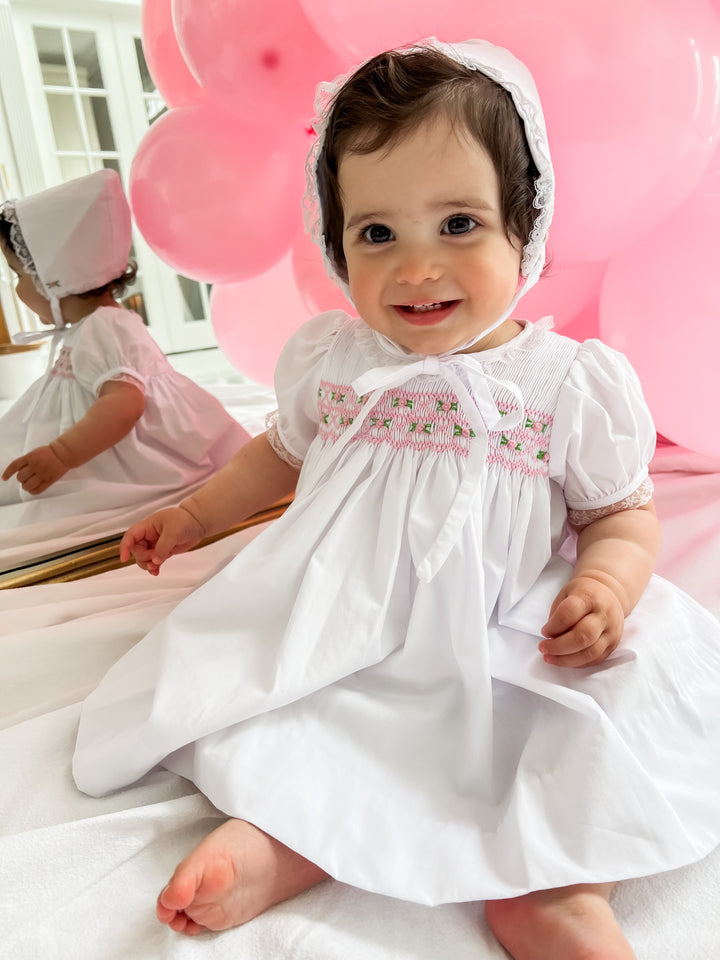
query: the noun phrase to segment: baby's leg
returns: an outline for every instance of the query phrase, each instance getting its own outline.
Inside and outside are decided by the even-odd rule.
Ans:
[[[231,819],[207,836],[178,866],[168,884],[159,895],[156,908],[158,919],[177,932],[193,935],[209,930],[222,930],[245,923],[271,906],[292,897],[326,878],[327,873],[248,822]]]
[[[490,901],[486,902],[486,916],[491,929],[500,942],[515,960],[635,960],[635,955],[616,921],[608,900],[614,884],[587,884],[534,892],[521,897],[507,900]]]

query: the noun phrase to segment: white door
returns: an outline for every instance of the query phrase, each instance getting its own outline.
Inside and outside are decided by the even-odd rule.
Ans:
[[[150,77],[142,50],[139,6],[119,7],[89,0],[63,12],[57,3],[15,3],[10,5],[13,35],[26,103],[17,103],[18,98],[3,96],[11,139],[25,162],[18,161],[18,172],[24,194],[106,167],[117,169],[126,186],[133,154],[149,124],[166,109]],[[139,265],[138,280],[125,296],[124,303],[141,314],[159,345],[168,353],[217,346],[208,317],[208,286],[177,275],[152,252],[138,231],[134,231],[133,255]],[[0,84],[12,86],[9,58],[0,57]],[[27,143],[29,120],[33,143]]]

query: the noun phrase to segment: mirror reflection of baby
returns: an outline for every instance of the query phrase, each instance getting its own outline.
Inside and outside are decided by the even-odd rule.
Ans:
[[[0,207],[0,249],[17,279],[17,297],[47,325],[53,338],[49,368],[0,419],[0,505],[82,491],[84,510],[109,508],[108,487],[100,483],[136,485],[139,499],[143,490],[180,489],[207,476],[226,463],[249,436],[210,394],[174,370],[137,314],[123,308],[115,299],[135,277],[135,268],[128,260],[131,243],[131,216],[118,174],[103,170]]]

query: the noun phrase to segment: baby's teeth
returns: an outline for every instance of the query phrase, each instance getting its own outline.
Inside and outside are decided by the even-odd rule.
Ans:
[[[411,305],[411,309],[415,312],[426,312],[438,309],[442,307],[442,302],[437,302],[432,304],[418,305]]]

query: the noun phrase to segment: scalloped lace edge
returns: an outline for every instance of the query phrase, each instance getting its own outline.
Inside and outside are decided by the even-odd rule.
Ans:
[[[568,520],[575,528],[582,528],[604,517],[628,510],[636,509],[648,503],[652,499],[654,488],[652,481],[648,476],[634,492],[622,500],[604,507],[586,510],[568,509]]]
[[[13,250],[20,261],[25,272],[32,278],[35,288],[43,297],[47,297],[47,293],[40,279],[33,259],[21,230],[14,201],[9,200],[0,205],[0,212],[5,220],[11,224],[10,239]]]
[[[270,445],[277,456],[290,466],[298,470],[302,467],[303,461],[292,454],[286,449],[281,440],[278,432],[277,423],[279,416],[279,412],[277,410],[266,415],[265,421],[267,438]]]

